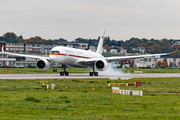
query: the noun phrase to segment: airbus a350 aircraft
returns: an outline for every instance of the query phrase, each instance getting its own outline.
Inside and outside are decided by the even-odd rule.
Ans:
[[[102,34],[96,52],[94,52],[90,50],[84,50],[72,48],[65,47],[61,46],[57,46],[51,49],[51,51],[49,55],[49,57],[45,57],[32,55],[26,55],[18,54],[7,52],[4,51],[2,46],[2,52],[3,52],[10,55],[27,57],[36,59],[36,67],[40,70],[47,70],[50,66],[50,62],[62,64],[62,68],[65,70],[59,74],[62,76],[68,76],[69,74],[70,73],[66,71],[66,67],[85,68],[91,67],[93,70],[93,72],[90,72],[89,75],[92,76],[98,76],[98,72],[95,72],[95,68],[96,69],[100,71],[105,71],[108,67],[109,66],[108,63],[111,62],[118,61],[126,59],[133,59],[147,57],[172,54],[172,53],[153,54],[149,54],[133,56],[122,56],[108,57],[104,57],[102,54],[103,43],[104,39],[104,35],[105,31],[103,29]]]

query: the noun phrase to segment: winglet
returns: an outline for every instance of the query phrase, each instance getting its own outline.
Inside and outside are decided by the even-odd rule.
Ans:
[[[98,53],[102,54],[103,43],[104,39],[105,30],[103,30],[102,33],[101,37],[99,41],[99,42],[96,53]]]
[[[179,47],[179,45],[174,52],[168,53],[170,54],[174,54],[176,51],[177,53],[177,51]]]
[[[4,46],[2,46],[2,52],[4,52]]]

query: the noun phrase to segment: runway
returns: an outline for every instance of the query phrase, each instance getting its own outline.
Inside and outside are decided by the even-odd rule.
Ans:
[[[69,76],[61,76],[58,74],[0,74],[0,79],[68,79],[75,78],[73,79],[77,78],[81,79],[92,78],[146,78],[163,77],[180,77],[180,73],[158,73],[142,74],[128,74],[112,75],[105,75],[93,76],[89,76],[89,74],[87,73],[85,74],[69,74]]]

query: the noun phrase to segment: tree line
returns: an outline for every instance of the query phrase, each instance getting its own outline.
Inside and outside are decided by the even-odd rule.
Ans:
[[[165,39],[165,38],[160,40],[150,39],[142,38],[144,39],[134,38],[134,37],[124,41],[125,40],[111,40],[109,36],[108,36],[104,38],[104,44],[107,49],[114,48],[112,49],[117,49],[120,47],[121,47],[128,50],[126,51],[129,53],[133,53],[138,52],[132,49],[132,48],[140,46],[144,47],[146,49],[146,53],[153,53],[151,54],[160,53],[166,53],[175,50],[176,46],[171,49],[169,49],[175,41],[180,41],[180,40],[169,39],[171,40]],[[64,42],[69,42],[65,39],[61,38],[53,40],[49,39],[47,40],[42,38],[38,36],[32,37],[28,39],[23,39],[23,36],[18,36],[14,33],[12,32],[8,32],[4,34],[2,35],[4,36],[0,36],[0,41],[5,41],[8,43],[15,43],[34,44],[45,44],[47,43],[56,44]],[[77,38],[71,42],[87,43],[90,45],[96,45],[97,47],[100,37],[96,38],[98,39],[91,39]],[[175,55],[174,53],[173,56],[180,57],[180,51],[177,51]]]
[[[43,39],[42,38],[38,36],[32,37],[28,39],[23,39],[23,36],[18,36],[14,33],[12,32],[8,32],[4,34],[2,35],[4,36],[0,36],[0,41],[4,41],[8,43],[16,43],[31,44],[37,44],[48,43],[57,44],[59,42],[67,42],[67,40],[62,38],[56,39],[55,40],[47,39],[49,40]]]

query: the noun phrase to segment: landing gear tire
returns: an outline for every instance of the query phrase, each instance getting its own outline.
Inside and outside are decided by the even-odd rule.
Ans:
[[[89,76],[98,76],[98,72],[91,72],[90,71]]]
[[[53,72],[57,72],[57,69],[53,69]]]
[[[69,76],[69,72],[65,72],[65,76]]]
[[[60,72],[60,76],[64,76],[64,72]]]
[[[94,72],[94,75],[97,76],[98,76],[98,72]]]
[[[93,72],[91,72],[90,71],[89,76],[93,76]]]
[[[93,72],[91,72],[90,71],[89,76],[94,76],[92,75],[97,76],[98,76],[98,72],[95,72],[94,63],[92,64],[90,64],[90,66],[93,70]]]
[[[65,76],[63,75],[68,76],[69,76],[69,72],[66,72],[66,68],[67,66],[66,65],[62,65],[62,67],[64,71],[65,72],[60,72],[60,76]]]

